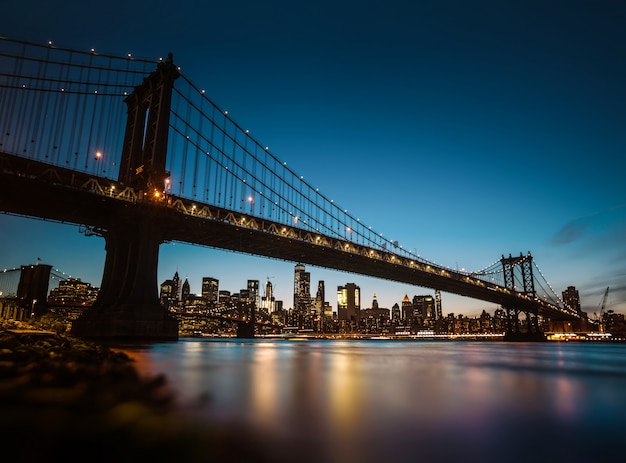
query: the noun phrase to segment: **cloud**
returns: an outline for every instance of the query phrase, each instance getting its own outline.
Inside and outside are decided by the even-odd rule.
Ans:
[[[595,212],[573,220],[562,227],[549,241],[553,245],[565,245],[580,240],[586,236],[587,229],[593,222],[597,229],[598,224],[604,224],[605,228],[624,227],[626,217],[624,217],[623,212],[626,207],[626,203],[621,203],[604,210]],[[602,245],[604,246],[607,244],[603,242]]]
[[[589,223],[585,221],[576,220],[569,223],[562,227],[550,240],[551,243],[557,245],[563,245],[568,244],[581,239],[584,235]]]

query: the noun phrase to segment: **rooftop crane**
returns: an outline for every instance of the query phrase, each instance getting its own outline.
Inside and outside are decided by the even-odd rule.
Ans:
[[[604,332],[603,313],[608,297],[609,289],[608,285],[605,291],[601,302],[599,308],[599,328],[600,332]]]

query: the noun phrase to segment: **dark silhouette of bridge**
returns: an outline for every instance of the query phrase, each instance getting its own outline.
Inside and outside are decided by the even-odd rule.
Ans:
[[[435,289],[499,304],[511,315],[511,332],[515,332],[519,313],[556,320],[577,320],[581,315],[564,304],[536,268],[531,253],[507,256],[477,272],[462,272],[437,265],[410,252],[375,231],[322,194],[253,137],[180,72],[171,55],[155,61],[60,48],[0,38],[2,72],[0,82],[0,208],[2,212],[81,225],[90,233],[104,237],[106,245],[106,257],[100,292],[94,306],[72,325],[73,334],[90,338],[177,339],[177,323],[158,302],[157,266],[160,243],[178,241],[303,263]]]

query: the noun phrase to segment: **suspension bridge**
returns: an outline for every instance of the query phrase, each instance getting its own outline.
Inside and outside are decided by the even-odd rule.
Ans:
[[[319,191],[212,101],[203,89],[196,86],[180,71],[171,55],[152,60],[102,54],[94,50],[77,50],[0,38],[0,212],[79,225],[88,233],[104,237],[106,245],[106,259],[100,291],[94,306],[72,326],[75,334],[88,337],[177,339],[177,324],[159,304],[157,274],[159,244],[170,240],[297,262],[434,289],[499,304],[515,319],[521,312],[554,320],[578,320],[581,314],[564,304],[539,270],[530,253],[502,256],[486,267],[470,273],[440,266],[398,246]]]

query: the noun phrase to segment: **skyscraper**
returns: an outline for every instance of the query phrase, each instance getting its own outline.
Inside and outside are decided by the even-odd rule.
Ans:
[[[294,312],[300,315],[308,314],[310,307],[310,273],[305,271],[305,266],[302,264],[296,264],[294,271]]]
[[[214,304],[218,302],[219,298],[219,280],[211,277],[203,277],[202,282],[202,288],[201,293],[202,297],[206,302],[210,304]]]
[[[177,270],[173,278],[174,279],[169,279],[163,282],[160,286],[160,303],[166,307],[173,307],[177,306],[180,299],[180,293],[181,289],[180,280]]]
[[[441,320],[442,318],[442,308],[441,293],[438,289],[435,292],[435,315],[437,320]]]
[[[580,302],[579,293],[574,286],[569,286],[566,290],[562,292],[563,301],[565,305],[581,313],[581,306]]]
[[[408,321],[412,319],[414,315],[414,306],[407,294],[406,293],[402,301],[402,317],[403,319]]]
[[[172,280],[172,296],[171,294],[172,299],[176,302],[180,301],[181,287],[181,281],[177,270]]]
[[[273,287],[272,282],[267,279],[265,287],[265,293],[262,298],[261,305],[262,308],[269,313],[274,313],[275,299],[273,295]]]
[[[416,295],[413,299],[414,316],[420,316],[426,320],[430,320],[435,319],[436,316],[433,297],[429,295]]]
[[[259,306],[259,280],[247,280],[247,288],[249,301],[255,308]]]
[[[338,319],[351,321],[358,323],[360,319],[360,287],[353,283],[348,283],[344,286],[338,286],[337,290],[338,306]]]
[[[190,299],[190,285],[187,278],[185,278],[185,280],[182,286],[181,291],[181,299],[184,303]]]
[[[324,315],[325,303],[325,285],[323,279],[318,282],[317,292],[315,297],[312,303],[312,308],[310,309],[314,312],[318,315]]]

